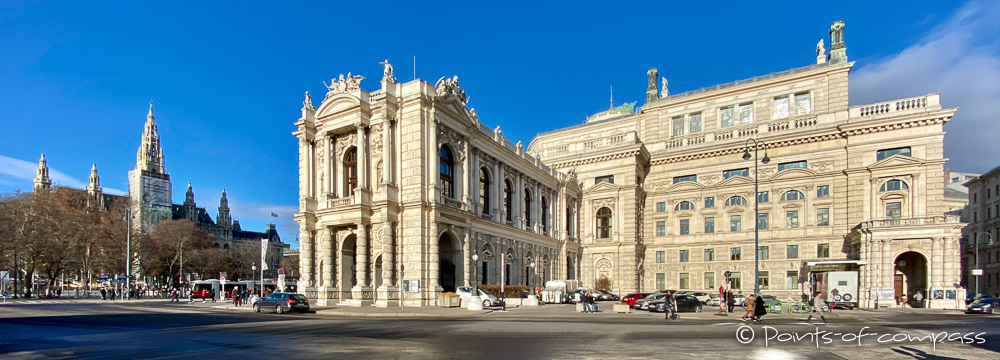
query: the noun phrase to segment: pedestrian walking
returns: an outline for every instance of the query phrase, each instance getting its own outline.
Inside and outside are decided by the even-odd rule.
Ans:
[[[110,301],[115,301],[116,293],[115,289],[113,287],[109,289],[108,294],[109,292]]]
[[[106,301],[107,299],[107,290],[103,287],[101,287],[100,292],[102,297],[102,301]]]
[[[726,301],[729,313],[732,313],[735,306],[735,296],[731,289],[728,289],[726,297]]]
[[[921,293],[921,292],[923,292],[918,290],[914,295],[914,299],[916,307],[921,308],[923,307],[923,297]]]
[[[207,289],[203,289],[201,292],[202,303],[206,303],[207,301],[208,292]]]
[[[823,307],[823,301],[821,297],[818,291],[813,298],[812,303],[812,308],[811,312],[806,321],[809,324],[814,315],[818,316],[822,320],[824,324],[828,323],[823,314],[822,305]]]
[[[750,294],[747,299],[746,302],[746,312],[741,318],[742,321],[746,321],[748,317],[752,320],[753,318],[754,307],[755,301],[755,296],[754,294]]]
[[[580,301],[583,305],[583,311],[584,313],[588,313],[593,312],[591,307],[590,298],[590,294],[589,292],[585,292],[580,295]]]
[[[665,295],[663,299],[664,303],[665,316],[665,320],[672,319],[676,320],[678,318],[675,311],[676,309],[676,300],[672,292],[668,290]]]
[[[178,296],[179,296],[177,289],[173,289],[173,290],[171,293],[171,302],[179,302]]]
[[[209,294],[211,298],[212,303],[216,303],[216,293],[214,289],[211,289],[209,293]]]
[[[764,300],[763,295],[757,297],[756,301],[754,303],[754,309],[752,318],[757,322],[761,321],[762,316],[767,314],[766,304]]]
[[[907,300],[908,300],[906,295],[904,294],[900,296],[900,301],[899,301],[901,309],[902,308],[904,308],[908,306]]]

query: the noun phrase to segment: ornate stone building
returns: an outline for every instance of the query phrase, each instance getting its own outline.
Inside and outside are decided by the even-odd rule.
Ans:
[[[963,285],[971,291],[987,294],[1000,295],[1000,212],[1000,167],[996,167],[977,178],[972,179],[964,183],[968,188],[968,206],[965,214],[969,221],[969,225],[966,229],[966,240],[963,244],[962,274]],[[971,271],[978,268],[983,270],[982,276],[974,276]]]
[[[759,282],[764,293],[797,300],[813,275],[836,270],[859,272],[859,306],[872,308],[880,295],[880,306],[896,306],[892,297],[954,290],[959,280],[961,221],[944,213],[943,127],[957,109],[941,107],[939,93],[852,107],[848,102],[848,75],[855,63],[847,61],[843,21],[831,25],[831,53],[818,43],[816,64],[670,96],[665,79],[659,88],[657,69],[649,70],[646,103],[638,110],[623,106],[592,116],[583,124],[538,135],[526,149],[505,140],[500,129],[486,129],[465,105],[466,96],[454,79],[441,78],[435,86],[420,80],[398,85],[388,67],[380,90],[370,93],[360,88],[355,77],[335,82],[317,111],[308,96],[295,134],[300,140],[300,201],[302,290],[309,296],[363,305],[375,298],[382,304],[392,304],[399,279],[420,279],[420,293],[403,296],[409,306],[433,304],[435,293],[470,281],[470,272],[482,269],[480,283],[498,283],[496,257],[502,253],[515,279],[578,278],[587,288],[606,278],[617,293],[663,289],[717,290],[729,272],[732,287],[747,293],[754,289],[754,256],[760,257]],[[750,150],[771,161],[755,165],[741,156]],[[953,306],[954,299],[932,299],[930,306]],[[524,265],[542,262],[549,276]],[[754,230],[759,231],[760,247],[755,255]],[[477,252],[484,263],[468,266]],[[953,298],[965,295],[961,288],[949,293]],[[762,143],[748,148],[751,138]]]

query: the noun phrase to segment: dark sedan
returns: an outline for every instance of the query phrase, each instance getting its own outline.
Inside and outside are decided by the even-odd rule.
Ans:
[[[994,314],[997,303],[996,299],[992,297],[979,297],[975,301],[968,305],[966,312],[968,314],[973,313]]]
[[[262,310],[272,310],[279,314],[290,311],[308,312],[310,308],[309,302],[305,296],[295,293],[289,293],[277,292],[264,296],[253,303],[253,309],[256,313]]]
[[[676,312],[702,312],[702,303],[698,299],[691,295],[676,295],[675,299],[677,303],[677,308]],[[649,304],[649,310],[655,312],[665,312],[666,310],[664,300],[658,300]]]

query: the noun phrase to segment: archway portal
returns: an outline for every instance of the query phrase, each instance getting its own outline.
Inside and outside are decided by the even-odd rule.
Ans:
[[[922,254],[911,251],[900,254],[895,260],[894,283],[894,292],[897,299],[901,299],[901,295],[906,295],[906,301],[908,306],[915,307],[922,305],[914,300],[914,295],[920,291],[922,299],[927,299],[927,285],[928,281],[927,260]]]
[[[356,249],[356,236],[351,233],[343,242],[341,249],[341,275],[340,284],[341,288],[347,287],[349,288],[357,285],[355,249]]]
[[[457,265],[459,262],[461,254],[456,245],[457,244],[447,232],[439,237],[439,277],[438,281],[444,292],[454,292],[456,289],[456,275]]]
[[[374,278],[375,282],[374,283],[375,287],[380,287],[383,281],[382,274],[382,256],[380,255],[375,259],[374,266]]]

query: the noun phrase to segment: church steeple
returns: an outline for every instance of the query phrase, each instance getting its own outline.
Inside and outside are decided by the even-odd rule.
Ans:
[[[225,189],[224,189],[221,196],[220,201],[220,205],[218,209],[218,215],[216,221],[218,225],[227,226],[231,226],[231,220],[230,209],[228,205],[228,201],[227,196]]]
[[[188,206],[196,206],[196,204],[194,200],[194,197],[193,190],[191,182],[189,182],[187,188],[187,190],[185,196],[185,200],[183,204],[183,205]]]
[[[101,193],[102,189],[100,185],[100,180],[96,166],[96,163],[92,165],[91,173],[89,178],[89,182],[87,187],[87,191],[92,194]]]
[[[51,187],[52,182],[49,176],[49,170],[47,166],[47,161],[43,153],[40,158],[39,163],[34,181],[34,190],[47,189]]]
[[[141,145],[137,153],[137,160],[136,169],[150,173],[160,175],[165,174],[164,157],[162,150],[153,112],[153,103],[150,101],[150,107],[146,122]]]

